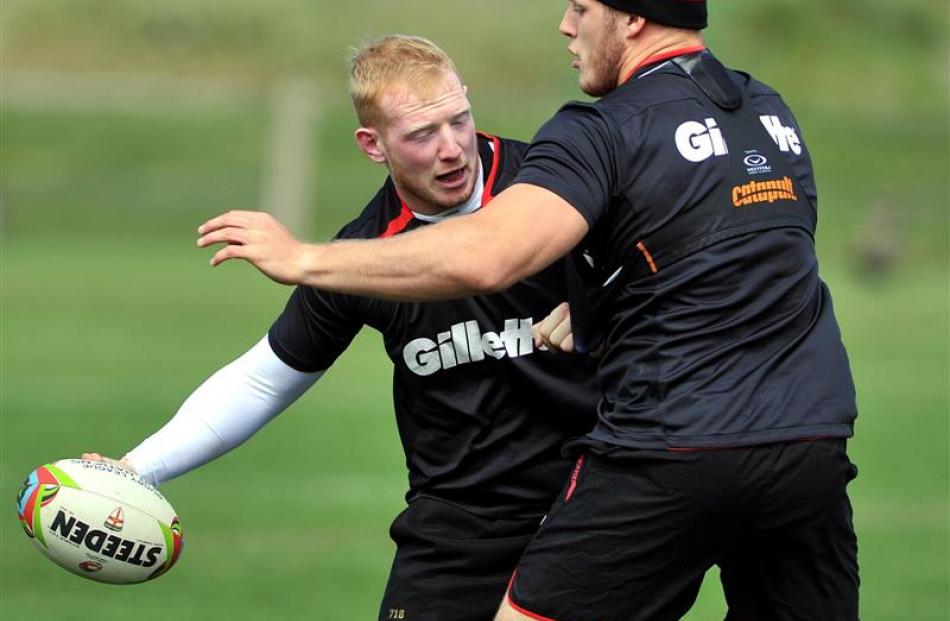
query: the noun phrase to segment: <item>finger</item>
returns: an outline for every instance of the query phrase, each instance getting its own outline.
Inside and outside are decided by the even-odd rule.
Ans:
[[[539,324],[539,332],[543,338],[547,338],[560,323],[561,323],[568,312],[568,307],[567,303],[561,303],[546,316]]]
[[[574,352],[574,345],[573,334],[571,331],[564,340],[561,345],[562,351],[569,353]]]
[[[546,319],[532,326],[532,330],[536,347],[549,346],[548,339],[550,330],[546,329],[545,324]]]
[[[570,319],[567,318],[556,326],[551,333],[550,338],[551,342],[556,346],[563,351],[566,351],[564,347],[564,342],[572,333]]]
[[[549,342],[543,336],[539,334],[535,339],[535,346],[538,350],[545,351],[551,351],[551,346]]]
[[[211,266],[215,267],[225,261],[236,258],[241,259],[247,259],[247,253],[244,246],[238,245],[229,245],[215,253],[210,262]]]
[[[534,343],[535,347],[542,347],[544,344],[544,340],[540,330],[540,324],[534,324],[532,327],[532,331]]]
[[[567,308],[565,303],[555,308],[540,324],[539,332],[544,340],[550,341],[551,336],[556,329],[564,320],[567,315]]]
[[[136,472],[135,468],[125,459],[119,460],[104,456],[98,453],[83,453],[81,457],[83,460],[96,461],[127,469]]]
[[[208,220],[198,227],[199,234],[203,234],[226,227],[244,227],[251,219],[250,217],[259,212],[244,211],[242,210],[231,210]]]
[[[228,226],[233,226],[234,223],[232,211],[219,215],[206,221],[199,226],[197,230],[199,234],[203,234]]]
[[[217,243],[240,244],[245,244],[248,239],[248,232],[245,228],[231,227],[214,230],[204,235],[197,240],[197,246],[204,247]]]

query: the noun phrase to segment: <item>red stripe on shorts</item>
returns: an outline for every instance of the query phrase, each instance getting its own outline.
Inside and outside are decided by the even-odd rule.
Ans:
[[[516,611],[538,621],[557,621],[554,619],[540,615],[527,610],[514,602],[511,595],[511,588],[517,575],[517,569],[513,574],[509,584],[508,590],[506,594],[506,598],[510,606]]]
[[[578,458],[571,476],[569,487],[565,495],[565,502],[568,502],[571,498],[576,490],[579,474],[584,462],[586,454],[581,454]]]

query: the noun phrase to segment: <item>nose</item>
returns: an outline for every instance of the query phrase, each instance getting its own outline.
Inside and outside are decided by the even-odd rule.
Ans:
[[[569,5],[565,10],[558,28],[560,33],[570,38],[574,38],[575,32],[571,17],[571,8]]]
[[[438,155],[441,160],[454,160],[461,157],[463,150],[459,139],[449,126],[440,131]]]

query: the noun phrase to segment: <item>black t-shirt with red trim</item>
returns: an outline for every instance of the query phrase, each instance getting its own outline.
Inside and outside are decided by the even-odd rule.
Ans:
[[[299,371],[310,372],[328,369],[365,324],[381,332],[386,350],[393,363],[393,394],[395,414],[409,473],[408,501],[420,495],[433,496],[487,517],[537,519],[546,512],[570,471],[570,464],[559,452],[566,439],[586,433],[593,425],[598,397],[593,364],[584,358],[536,351],[530,327],[566,298],[563,264],[559,263],[501,293],[441,302],[394,302],[298,287],[268,334],[271,346],[282,360]],[[390,178],[357,219],[342,228],[337,238],[372,238],[397,234],[428,225],[413,216],[400,199]],[[525,143],[478,134],[483,174],[483,205],[512,182],[526,149]]]
[[[592,229],[573,254],[573,268],[583,285],[571,295],[572,311],[577,304],[575,328],[605,338],[606,352],[598,372],[604,393],[592,439],[633,448],[697,448],[748,445],[816,437],[850,437],[856,412],[854,385],[827,288],[820,279],[814,245],[817,193],[810,159],[793,114],[774,90],[742,73],[724,69],[707,51],[688,53],[643,65],[631,78],[597,102],[566,104],[536,135],[516,180],[552,190],[579,211]]]

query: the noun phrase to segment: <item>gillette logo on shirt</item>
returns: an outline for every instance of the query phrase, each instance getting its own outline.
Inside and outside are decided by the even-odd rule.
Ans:
[[[531,354],[535,350],[532,331],[533,319],[529,317],[521,319],[506,319],[501,332],[482,332],[477,322],[473,320],[453,324],[448,331],[439,333],[434,340],[427,338],[418,338],[409,342],[403,350],[403,358],[409,369],[420,376],[426,376],[467,363],[483,361],[488,357],[496,359],[520,357]]]

